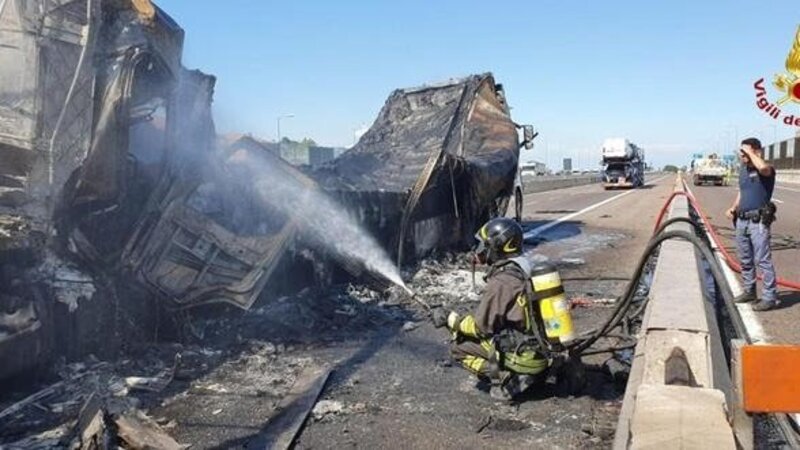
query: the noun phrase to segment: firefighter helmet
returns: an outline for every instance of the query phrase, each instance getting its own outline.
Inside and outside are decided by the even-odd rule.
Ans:
[[[523,243],[523,231],[521,226],[511,218],[501,217],[490,220],[479,229],[475,236],[478,242],[475,252],[478,256],[484,259],[490,264],[503,259],[521,254]]]

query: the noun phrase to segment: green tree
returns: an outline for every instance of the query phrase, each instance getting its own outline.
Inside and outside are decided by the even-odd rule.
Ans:
[[[678,167],[673,165],[665,165],[663,169],[664,172],[677,173],[678,171]]]

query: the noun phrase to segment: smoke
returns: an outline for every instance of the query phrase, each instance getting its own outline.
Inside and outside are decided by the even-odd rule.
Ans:
[[[252,183],[251,187],[258,199],[278,212],[296,221],[305,237],[315,245],[325,249],[336,255],[361,262],[370,271],[379,274],[398,286],[405,287],[399,271],[386,252],[372,235],[367,231],[349,214],[345,208],[323,192],[310,185],[305,185],[301,178],[293,175],[279,164],[268,161],[265,157],[240,149],[228,159],[229,172],[240,182],[245,179]]]

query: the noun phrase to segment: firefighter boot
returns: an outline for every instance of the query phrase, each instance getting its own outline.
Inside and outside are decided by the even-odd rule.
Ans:
[[[503,370],[500,374],[501,379],[494,381],[490,389],[490,394],[493,399],[509,402],[518,396],[523,393],[533,385],[537,378],[532,375],[517,374]]]

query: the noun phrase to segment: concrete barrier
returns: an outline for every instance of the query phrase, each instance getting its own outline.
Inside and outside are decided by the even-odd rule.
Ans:
[[[729,414],[735,402],[730,376],[712,304],[706,300],[703,286],[701,261],[692,244],[684,241],[673,240],[662,244],[658,258],[628,382],[626,388],[614,443],[614,449],[641,448],[690,448],[707,449],[736,448],[736,441]],[[671,204],[670,217],[689,217],[689,204],[685,197],[676,197]],[[669,382],[675,375],[676,366],[679,373],[685,373],[687,365],[691,375],[686,383]],[[692,227],[685,223],[675,223],[667,229],[693,232]],[[753,446],[750,442],[743,444],[744,449]],[[675,190],[684,189],[679,181]]]
[[[524,176],[523,181],[524,193],[534,193],[565,188],[570,187],[598,183],[601,179],[600,174],[587,174],[585,175],[546,176]]]
[[[781,183],[785,183],[800,184],[800,170],[786,170],[778,169],[776,172],[776,178],[777,182]]]

